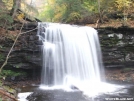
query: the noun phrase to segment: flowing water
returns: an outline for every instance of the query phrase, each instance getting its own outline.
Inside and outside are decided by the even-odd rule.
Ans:
[[[89,83],[96,82],[100,82],[101,78],[100,79],[100,69],[103,69],[101,58],[101,54],[99,42],[97,32],[93,28],[87,27],[81,27],[68,25],[64,24],[48,23],[40,23],[39,25],[39,29],[38,34],[41,38],[43,41],[43,49],[42,47],[43,55],[43,60],[42,79],[42,85],[50,86],[65,85],[66,85],[71,82],[75,81],[76,83],[79,82],[91,82]]]
[[[35,89],[34,93],[30,96],[28,101],[82,101],[104,101],[111,100],[109,101],[118,100],[122,101],[127,99],[133,101],[134,92],[134,88],[132,85],[130,86],[115,84],[106,83],[104,77],[103,79],[101,78],[105,75],[104,73],[101,52],[100,45],[98,35],[96,30],[90,27],[80,26],[70,25],[66,24],[50,23],[39,23],[38,26],[38,35],[40,39],[43,43],[42,48],[42,67],[41,84],[39,88]],[[26,97],[24,92],[23,94],[19,94],[20,98],[25,99]],[[26,92],[26,96],[32,93],[31,92],[27,93]],[[28,100],[19,100],[22,101],[26,101]],[[121,98],[123,97],[124,99]]]
[[[42,41],[43,42],[42,51],[42,61],[43,59],[42,69],[41,84],[40,88],[49,89],[58,89],[62,88],[67,90],[78,89],[89,95],[94,95],[99,93],[105,90],[109,90],[102,88],[107,86],[111,91],[111,85],[102,82],[101,76],[103,77],[104,73],[100,46],[98,35],[96,30],[90,27],[84,26],[79,26],[66,24],[52,23],[39,23],[38,28],[38,35]]]

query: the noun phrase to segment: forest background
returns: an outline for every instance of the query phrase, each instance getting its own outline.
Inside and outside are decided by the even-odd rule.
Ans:
[[[19,15],[17,14],[18,17],[16,17],[16,9],[21,9],[30,19],[34,19],[32,18],[35,17],[42,21],[47,22],[67,23],[72,24],[79,24],[83,25],[90,24],[99,24],[97,23],[105,24],[109,24],[115,27],[115,23],[117,27],[122,25],[124,26],[128,25],[129,26],[133,26],[134,22],[133,23],[134,17],[134,1],[132,0],[37,0],[39,1],[31,0],[0,0],[0,19],[3,23],[0,24],[0,26],[10,25],[14,21],[15,17],[20,20],[23,18],[24,18],[24,14]],[[104,26],[109,26],[107,25],[106,25]],[[6,25],[5,23],[6,21]]]

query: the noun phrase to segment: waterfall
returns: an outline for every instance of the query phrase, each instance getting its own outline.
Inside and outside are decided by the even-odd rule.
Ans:
[[[79,87],[84,85],[85,84],[91,87],[92,87],[91,84],[95,84],[96,83],[101,82],[101,76],[103,76],[103,72],[102,74],[103,69],[101,52],[100,45],[97,32],[96,30],[90,27],[84,26],[79,26],[66,24],[52,23],[38,23],[38,35],[40,39],[43,43],[42,48],[42,66],[41,85],[44,86],[50,87],[59,86],[74,86],[80,89],[83,89]]]

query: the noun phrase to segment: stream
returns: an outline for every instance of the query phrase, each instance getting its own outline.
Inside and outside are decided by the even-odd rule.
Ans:
[[[93,96],[87,96],[82,92],[78,90],[66,91],[61,89],[49,90],[45,89],[47,90],[40,89],[39,86],[24,87],[20,89],[22,89],[21,93],[18,94],[19,100],[20,101],[134,101],[134,85],[132,83],[120,82],[110,82],[110,84],[118,86],[120,86],[120,88],[116,90],[115,90],[112,92],[107,92],[101,93],[97,95]]]

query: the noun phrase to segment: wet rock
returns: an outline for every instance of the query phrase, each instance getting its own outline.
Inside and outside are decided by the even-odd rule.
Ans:
[[[75,87],[77,86],[72,85],[69,87],[73,90],[79,90],[79,88]]]
[[[134,55],[134,32],[133,34],[134,29],[125,27],[120,27],[122,28],[112,28],[98,29],[99,36],[102,49],[103,57],[103,59],[105,67],[114,68],[122,67],[122,68],[126,67],[130,66],[128,67],[133,67],[134,63],[134,57],[133,59]],[[117,65],[112,65],[115,64]]]
[[[34,92],[34,93],[27,97],[28,101],[87,101],[90,99],[87,99],[83,96],[81,92],[67,92],[63,90],[41,90],[37,89],[39,90],[36,89]]]
[[[26,76],[7,76],[5,79],[5,81],[21,81],[26,80]]]
[[[34,43],[37,45],[43,45],[43,42],[40,40],[39,40]]]
[[[130,75],[132,74],[128,74],[124,76],[129,77],[132,76]]]
[[[133,78],[131,77],[127,77],[126,80],[127,81],[129,82],[133,80]]]

